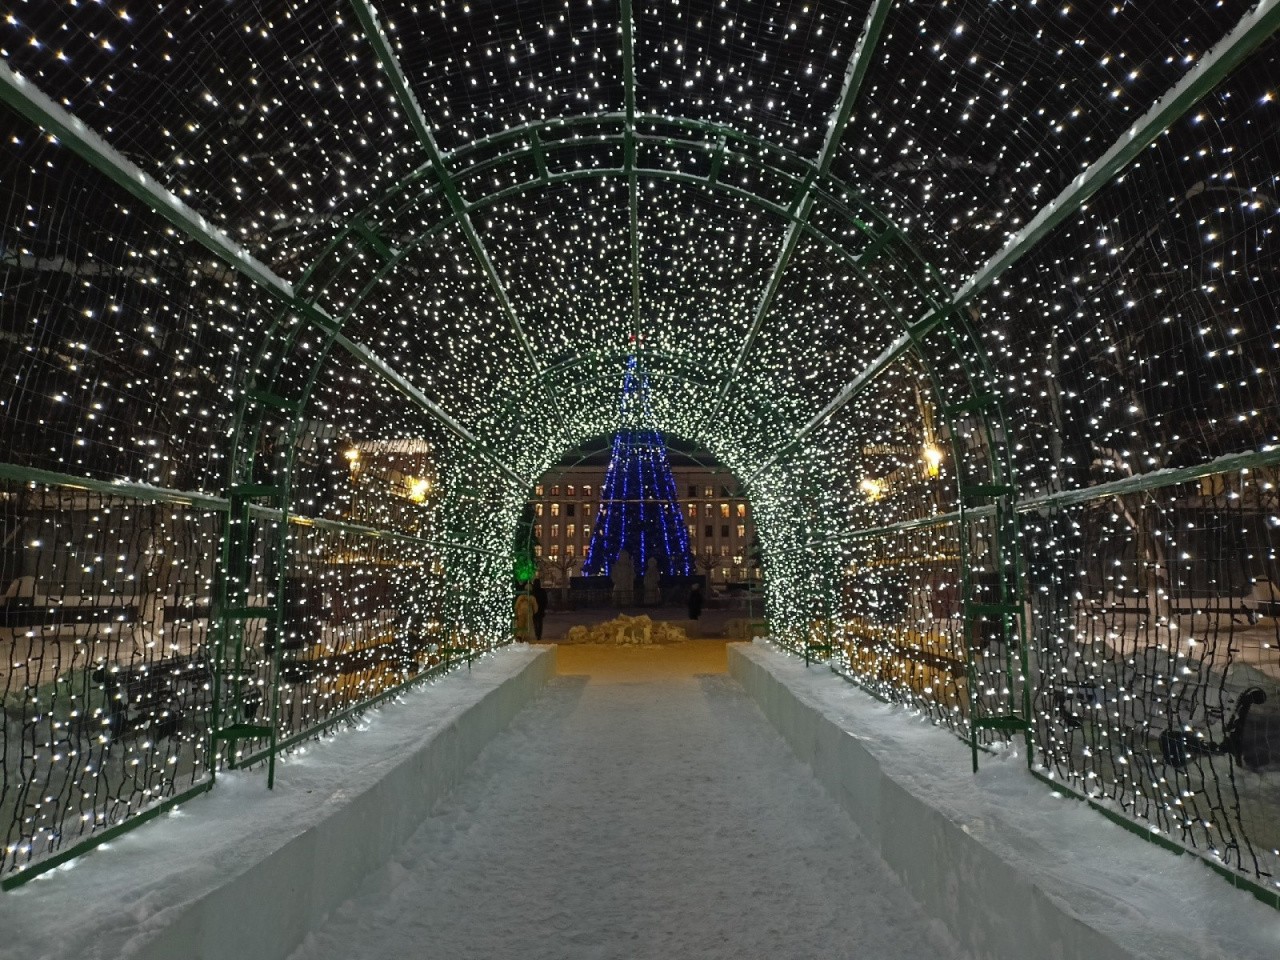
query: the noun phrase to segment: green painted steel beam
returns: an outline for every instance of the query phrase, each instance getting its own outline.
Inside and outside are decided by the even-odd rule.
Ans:
[[[142,484],[84,477],[10,463],[0,463],[0,481],[39,485],[80,492],[90,492],[111,496],[191,507],[212,512],[228,513],[231,508],[231,499],[197,491],[182,491]],[[326,518],[316,518],[288,513],[287,521],[290,525],[311,527],[378,539],[387,539],[440,550],[457,549],[497,557],[500,553],[463,543],[424,538],[396,530]],[[267,519],[286,519],[284,510],[250,502],[246,507],[251,514]],[[242,490],[240,496],[254,496],[254,489]]]
[[[464,427],[366,347],[340,334],[338,322],[317,306],[301,299],[292,285],[254,257],[185,204],[181,199],[149,176],[79,120],[49,98],[30,82],[0,61],[0,99],[22,116],[48,131],[83,160],[134,196],[145,206],[213,253],[218,259],[334,337],[341,347],[474,449],[488,457],[507,476],[517,482],[524,482]]]
[[[769,171],[789,178],[799,185],[807,178],[821,194],[823,184],[807,175],[814,162],[781,145],[713,121],[653,114],[636,114],[636,126],[702,133],[707,142],[689,141],[670,136],[637,136],[637,142],[652,142],[661,146],[686,146],[704,151],[714,159],[709,181],[714,182],[731,143],[748,148],[740,156]],[[547,181],[545,136],[584,129],[594,132],[609,126],[625,127],[626,112],[605,111],[526,122],[472,141],[444,154],[445,165],[456,172],[455,180],[472,179],[505,160],[524,155],[525,151],[518,150],[495,156],[495,152],[507,144],[528,144],[541,179]],[[357,217],[370,225],[395,197],[402,196],[424,181],[440,186],[433,167],[427,162],[406,175],[375,197]],[[832,189],[827,192],[826,201],[857,208],[858,214],[877,226],[893,228],[892,221],[862,200],[857,192],[828,176]],[[350,221],[325,246],[318,258],[301,275],[309,279],[323,262],[340,249],[356,229]],[[471,200],[467,211],[477,210],[492,194]],[[775,161],[804,172],[788,175]],[[868,235],[878,235],[870,227],[854,221]],[[486,159],[467,164],[473,154]]]
[[[456,659],[443,661],[365,700],[346,708],[314,724],[277,742],[274,748],[266,748],[250,754],[238,760],[236,766],[243,769],[269,758],[273,753],[278,754],[304,741],[316,738],[325,731],[411,689],[416,686],[438,677],[454,668],[470,662],[482,653],[469,653]]]
[[[487,251],[470,217],[468,207],[443,155],[439,149],[431,129],[376,13],[369,0],[350,0],[353,10],[391,85],[397,100],[445,193],[446,200],[454,213],[473,255],[485,275],[494,296],[506,317],[519,344],[535,372],[542,370],[539,359]],[[549,392],[552,409],[562,413],[558,397]]]
[[[714,422],[727,398],[733,383],[739,374],[779,291],[783,276],[797,249],[816,199],[813,187],[816,180],[828,175],[852,116],[854,106],[877,47],[894,0],[874,0],[860,36],[850,58],[841,92],[830,120],[825,138],[817,160],[808,173],[805,184],[792,205],[792,216],[772,272],[760,299],[754,316],[734,363],[725,377],[708,420]]]
[[[955,310],[963,309],[1036,245],[1118,175],[1174,123],[1194,107],[1280,27],[1280,0],[1262,0],[1174,86],[1099,158],[1050,201],[981,268],[956,291],[953,303],[929,310],[838,393],[824,409],[796,432],[791,440],[768,462],[770,466],[847,404],[923,338],[944,324]]]
[[[874,379],[906,353],[907,349],[899,349],[896,342],[876,358],[873,362],[848,384],[816,415],[805,424],[793,432],[791,438],[757,468],[747,482],[753,481],[799,447],[810,434],[824,424],[863,390]],[[904,335],[905,340],[909,346],[912,341]]]
[[[333,532],[346,533],[366,538],[386,540],[429,548],[438,551],[455,550],[495,557],[503,557],[499,552],[463,543],[430,539],[395,530],[327,518],[316,518],[296,515],[291,513],[287,517],[289,525],[313,528]],[[281,519],[284,515],[280,509],[250,503],[248,512],[266,519]]]
[[[637,151],[635,133],[636,105],[636,83],[634,59],[634,30],[632,10],[632,0],[621,0],[620,9],[621,28],[623,35],[623,59],[625,115],[624,138],[624,169],[627,175],[629,207],[629,245],[630,251],[632,324],[634,333],[640,337],[640,271],[638,209],[638,178],[636,170]],[[637,350],[641,346],[638,339]]]
[[[225,512],[229,507],[229,501],[224,498],[196,491],[180,491],[124,481],[105,480],[83,477],[9,463],[0,463],[0,480],[26,484],[34,484],[71,490],[193,507],[214,512]]]
[[[1280,447],[1268,447],[1262,449],[1223,456],[1191,466],[1160,469],[1133,476],[1074,489],[1018,499],[1011,505],[1018,514],[1041,513],[1083,505],[1115,497],[1159,490],[1212,476],[1280,465]],[[863,528],[809,541],[805,546],[818,546],[878,539],[908,531],[957,523],[963,518],[960,510],[872,528]],[[991,516],[997,512],[994,504],[964,509],[963,520]]]
[[[1280,447],[1273,446],[1257,450],[1227,455],[1192,466],[1160,469],[1086,487],[1019,499],[1014,507],[1021,513],[1039,512],[1075,506],[1113,497],[1156,490],[1197,480],[1214,475],[1238,472],[1243,470],[1280,465]]]
[[[852,225],[874,241],[890,235],[902,238],[890,219],[864,202],[850,186],[829,176],[820,182],[810,174],[814,162],[767,140],[709,121],[638,113],[635,123],[655,131],[671,130],[703,134],[704,140],[686,139],[666,133],[635,133],[637,144],[651,143],[659,147],[680,147],[718,157],[730,155],[765,174],[783,179],[799,191],[807,183]],[[582,170],[551,174],[547,165],[548,151],[571,147],[585,140],[594,143],[621,143],[625,136],[626,113],[613,111],[533,121],[476,140],[444,155],[457,180],[477,181],[482,175],[531,157],[539,176],[514,188],[501,187],[472,200],[466,210],[473,214],[495,203],[534,188],[565,181]],[[428,163],[404,177],[374,199],[356,218],[373,225],[381,215],[396,221],[412,215],[412,207],[440,185]],[[326,261],[342,249],[356,229],[350,221],[325,247],[317,259],[302,272],[307,284]],[[789,222],[790,209],[739,187],[730,186],[739,196]],[[939,296],[917,283],[921,293],[930,304],[949,300],[949,294]],[[552,136],[581,129],[591,131],[585,138]],[[904,238],[898,245],[927,265]],[[934,272],[925,270],[939,292],[945,287]],[[720,187],[714,170],[703,179],[711,187]],[[640,169],[636,172],[641,179],[666,172]],[[434,222],[432,228],[457,218],[451,210],[449,216]],[[615,127],[618,132],[599,134],[599,130]],[[430,185],[420,192],[410,192],[428,181]],[[729,151],[729,144],[746,148],[738,152]],[[620,166],[613,175],[627,176]],[[473,154],[483,158],[469,163]],[[308,290],[308,296],[316,297],[316,291]],[[509,144],[514,149],[498,152]],[[401,197],[399,207],[392,202]],[[811,223],[805,230],[813,234]]]
[[[648,168],[638,167],[636,171],[640,177],[690,184],[729,194],[784,219],[790,219],[792,214],[789,208],[772,202],[746,188],[718,180],[713,182],[707,178],[690,172],[668,168]],[[509,185],[491,193],[472,204],[470,209],[477,210],[547,185],[602,178],[626,178],[627,172],[622,168],[586,167],[550,173],[546,179],[541,177]],[[844,260],[892,313],[897,311],[887,293],[867,271],[859,256],[845,249],[837,239],[808,222],[802,226],[803,231],[825,245]],[[436,223],[402,243],[398,248],[396,259],[385,263],[350,301],[347,313],[354,311],[367,295],[378,287],[396,266],[422,242],[443,230],[451,220],[447,219]],[[927,300],[934,301],[940,299],[932,290],[917,284],[915,289]],[[608,143],[620,138],[621,134],[595,137],[593,142]],[[531,153],[531,147],[525,146],[519,153]]]
[[[58,141],[112,181],[208,250],[221,261],[228,264],[263,288],[286,300],[292,298],[294,292],[291,285],[250,254],[121,154],[82,121],[62,108],[25,77],[16,73],[4,62],[0,60],[0,99],[17,113],[51,133]]]

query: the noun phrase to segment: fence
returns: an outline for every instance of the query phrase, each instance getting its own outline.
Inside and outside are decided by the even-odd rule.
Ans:
[[[7,587],[0,603],[0,694],[3,711],[0,781],[0,875],[9,887],[98,843],[211,786],[219,769],[264,760],[418,680],[473,658],[478,648],[461,646],[442,626],[441,546],[410,534],[330,519],[289,518],[282,617],[235,620],[235,635],[218,636],[216,572],[229,518],[229,503],[216,497],[67,477],[8,465],[0,492],[4,541],[0,577]],[[257,510],[257,557],[269,564],[281,517]],[[220,737],[230,714],[242,725],[234,738]],[[269,593],[273,572],[264,570],[256,588]]]

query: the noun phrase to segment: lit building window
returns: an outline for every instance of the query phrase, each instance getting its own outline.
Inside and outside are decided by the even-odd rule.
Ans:
[[[746,528],[745,524],[739,523],[737,526],[737,536],[740,538],[746,538]]]
[[[576,489],[575,485],[566,485],[566,496],[571,497],[576,496]]]
[[[552,524],[550,529],[551,533],[550,534],[552,539],[558,539],[560,534],[560,526],[557,522],[557,524]]]
[[[724,557],[729,556],[730,549],[728,545],[721,545],[720,551],[720,555]]]
[[[745,503],[738,503],[736,507],[737,515],[740,518],[745,518],[747,509]]]
[[[576,547],[573,543],[566,545],[566,550],[565,554],[566,558],[571,559],[575,558],[576,554]]]
[[[714,488],[711,486],[704,486],[704,498],[710,498],[714,496]]]
[[[535,496],[540,497],[544,495],[544,488],[542,484],[538,484],[535,488]]]
[[[540,503],[535,506],[535,512],[537,516],[543,516],[544,510],[544,505]]]
[[[583,497],[588,497],[592,496],[592,485],[588,484],[584,484],[581,489]]]
[[[704,505],[704,515],[709,518],[713,516],[713,505],[709,503]]]
[[[566,524],[566,538],[573,538],[576,534],[576,524],[572,523]]]
[[[721,502],[719,506],[720,508],[720,517],[727,520],[730,516],[730,504]]]
[[[688,535],[691,539],[696,537],[696,524],[687,524],[688,531]]]
[[[558,484],[551,487],[551,496],[560,496],[560,488]]]
[[[560,516],[560,504],[557,502],[553,502],[551,505],[551,516],[556,517]]]
[[[690,518],[697,518],[697,508],[696,504],[689,504],[687,508],[687,513]]]
[[[543,525],[539,523],[534,525],[534,534],[535,538],[541,538],[543,531]]]

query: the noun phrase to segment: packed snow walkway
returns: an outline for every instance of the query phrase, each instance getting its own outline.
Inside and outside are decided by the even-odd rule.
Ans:
[[[292,960],[376,960],[380,958],[556,958],[878,958],[946,958],[964,955],[938,924],[922,913],[741,690],[723,671],[723,644],[696,642],[658,650],[561,648],[559,674],[505,732],[492,742],[404,849],[306,939]]]

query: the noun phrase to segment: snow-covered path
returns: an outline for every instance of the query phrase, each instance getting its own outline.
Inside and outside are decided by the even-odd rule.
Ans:
[[[920,911],[737,685],[723,674],[610,683],[574,676],[558,676],[483,753],[405,848],[307,938],[292,960],[376,960],[380,958],[571,960],[578,958],[842,958],[943,960],[963,955],[937,923]]]

